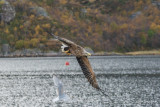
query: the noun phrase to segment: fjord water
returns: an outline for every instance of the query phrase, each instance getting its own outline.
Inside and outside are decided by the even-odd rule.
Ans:
[[[0,61],[0,107],[63,107],[119,107],[160,107],[160,56],[95,56],[89,58],[91,64],[96,75],[97,81],[99,85],[106,93],[110,98],[102,95],[102,94],[91,87],[85,78],[77,62],[75,57],[47,57],[25,58],[1,58]],[[65,92],[72,100],[65,102],[53,102],[53,99],[57,97],[56,92],[56,88],[54,85],[51,75],[55,74],[63,83]],[[66,67],[65,63],[67,61],[71,64]]]

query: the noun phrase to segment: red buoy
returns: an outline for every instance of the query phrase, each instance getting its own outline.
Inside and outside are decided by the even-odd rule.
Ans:
[[[69,64],[68,60],[65,64],[67,67]]]

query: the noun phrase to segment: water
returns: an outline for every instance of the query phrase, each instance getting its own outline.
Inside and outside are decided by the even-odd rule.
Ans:
[[[0,107],[160,107],[160,60],[160,56],[108,56],[104,57],[100,56],[98,57],[90,57],[89,59],[96,75],[99,85],[107,94],[113,101],[110,101],[108,97],[103,96],[102,94],[91,87],[85,78],[75,58],[73,57],[64,57],[30,58],[1,58],[0,61]],[[56,103],[52,101],[56,96],[56,88],[51,77],[52,74],[54,74],[63,81],[65,91],[71,100],[67,102],[58,102]],[[65,66],[66,61],[70,62],[70,66]]]

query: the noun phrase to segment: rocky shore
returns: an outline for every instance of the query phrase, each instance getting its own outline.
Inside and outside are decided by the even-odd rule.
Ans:
[[[0,53],[0,58],[7,58],[22,57],[62,57],[67,56],[65,57],[69,56],[65,54],[60,51],[59,52],[51,51],[47,52],[43,52],[39,50],[30,49],[27,49],[23,50],[18,50],[14,52],[4,53]],[[89,52],[93,55],[91,56],[109,56],[113,55],[111,56],[116,55],[124,55],[120,53],[110,52],[95,52],[97,53]],[[71,54],[70,56],[72,56]]]

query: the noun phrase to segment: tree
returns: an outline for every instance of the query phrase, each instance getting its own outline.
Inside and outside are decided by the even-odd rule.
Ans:
[[[38,47],[39,41],[37,38],[34,38],[30,40],[30,43],[33,48],[34,48]]]
[[[15,47],[16,49],[20,49],[24,48],[24,41],[23,40],[20,40],[16,41]]]

